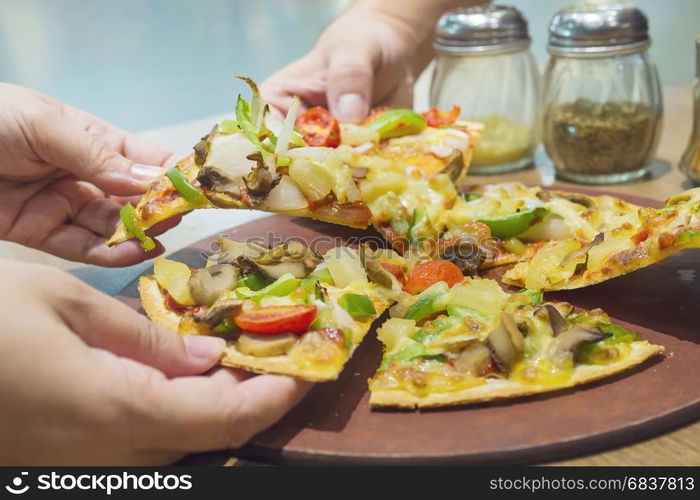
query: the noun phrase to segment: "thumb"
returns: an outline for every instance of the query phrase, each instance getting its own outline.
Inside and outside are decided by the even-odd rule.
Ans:
[[[56,297],[57,311],[72,330],[89,346],[104,349],[120,356],[128,358],[153,367],[170,377],[200,374],[206,371],[218,363],[226,342],[221,338],[205,336],[182,336],[156,324],[119,301],[106,295],[71,277],[69,283],[64,283],[58,288],[64,292],[70,289],[72,293],[63,293]]]
[[[157,166],[137,164],[128,159],[75,124],[57,113],[37,119],[38,123],[32,129],[37,136],[30,138],[38,155],[49,165],[69,172],[81,179],[92,183],[107,193],[122,196],[132,195],[142,193],[154,178],[163,173],[163,168]]]
[[[357,122],[363,119],[368,115],[371,101],[374,72],[370,60],[357,53],[342,51],[337,51],[330,58],[327,73],[327,100],[330,112],[340,120],[347,122]]]

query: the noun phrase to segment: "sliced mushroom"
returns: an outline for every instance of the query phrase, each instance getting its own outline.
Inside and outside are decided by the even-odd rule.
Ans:
[[[448,176],[452,182],[457,182],[465,171],[465,167],[463,153],[461,150],[454,150],[446,159],[446,163],[441,172],[448,175]]]
[[[266,276],[271,279],[277,279],[285,274],[291,274],[298,278],[302,278],[309,274],[321,261],[321,257],[301,242],[295,241],[291,241],[276,246],[253,258],[242,257],[238,259],[239,264],[243,266],[255,267]]]
[[[268,357],[286,354],[295,344],[297,340],[296,336],[290,333],[277,334],[275,335],[264,334],[242,333],[238,338],[236,346],[241,353],[258,357]]]
[[[572,202],[583,206],[589,209],[595,208],[595,204],[594,200],[587,196],[582,194],[574,193],[562,193],[554,195],[559,198],[565,199]]]
[[[243,180],[247,189],[248,195],[253,206],[261,203],[267,195],[281,180],[281,176],[273,173],[271,168],[266,165],[261,153],[258,151],[247,156],[248,159],[256,162],[256,165]]]
[[[243,304],[243,300],[239,299],[225,299],[213,305],[205,311],[195,313],[193,317],[195,321],[204,323],[215,326],[228,317],[232,317],[233,313],[237,311]]]
[[[536,197],[541,200],[541,201],[546,202],[550,201],[552,198],[552,196],[550,192],[546,190],[541,190],[536,193]]]
[[[583,270],[587,266],[588,254],[591,248],[600,244],[604,241],[604,233],[601,232],[596,235],[595,238],[585,245],[578,249],[571,252],[565,256],[562,260],[560,264],[561,267],[567,267],[573,260],[583,256],[587,257],[585,261],[579,264],[579,266],[583,266]],[[577,272],[581,271],[577,267]]]
[[[539,310],[544,310],[547,312],[549,321],[551,326],[554,338],[556,337],[570,328],[570,325],[560,313],[557,308],[550,304],[546,304]]]
[[[238,257],[256,258],[268,250],[264,247],[252,242],[241,242],[223,238],[217,241],[220,248],[220,252],[217,258],[217,263],[222,263],[237,264]]]
[[[190,293],[195,302],[200,305],[212,305],[225,290],[229,290],[234,288],[237,282],[239,276],[239,272],[237,268],[230,264],[220,264],[195,270],[191,275],[188,282]]]
[[[560,333],[550,348],[550,356],[553,361],[560,363],[573,357],[584,344],[596,342],[611,336],[611,334],[605,333],[598,328],[591,325],[578,324],[572,326],[565,331]]]
[[[204,189],[204,193],[210,201],[216,205],[222,207],[240,208],[245,204],[241,198],[242,194],[241,187],[242,180],[229,177],[224,169],[214,166],[203,166],[198,173],[197,179]]]
[[[494,330],[490,332],[487,338],[487,345],[494,360],[501,370],[505,372],[509,372],[515,364],[523,358],[524,352],[524,340],[511,315],[504,312],[502,315],[500,324]]]
[[[491,354],[488,348],[482,342],[473,342],[466,347],[455,360],[454,365],[457,370],[462,373],[477,377],[487,368],[491,361]]]
[[[210,133],[201,138],[200,142],[197,143],[194,147],[194,153],[195,163],[200,166],[203,166],[205,162],[211,146],[210,137],[218,131],[218,124],[215,124]]]
[[[443,248],[440,255],[440,259],[452,262],[458,266],[464,275],[471,275],[475,274],[480,266],[486,258],[486,254],[474,237],[469,236],[465,236],[449,244]]]
[[[366,272],[369,279],[373,282],[387,288],[399,288],[398,282],[395,277],[382,266],[374,250],[367,244],[361,244],[359,247],[359,254],[360,260]]]

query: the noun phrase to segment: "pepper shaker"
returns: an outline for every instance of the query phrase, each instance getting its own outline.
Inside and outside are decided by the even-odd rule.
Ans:
[[[543,124],[543,142],[547,153],[555,165],[557,176],[574,182],[600,184],[625,182],[640,178],[649,172],[660,134],[662,117],[662,99],[657,72],[648,55],[650,43],[647,18],[640,10],[626,2],[586,2],[557,11],[551,22],[548,48],[550,58],[545,74]]]
[[[700,34],[695,38],[696,64],[696,75],[693,94],[694,102],[694,117],[692,130],[688,145],[681,159],[680,166],[681,171],[694,183],[700,183]]]
[[[485,123],[485,130],[471,161],[470,173],[482,174],[507,172],[524,168],[532,164],[532,154],[539,140],[537,131],[539,120],[539,71],[529,48],[531,44],[526,20],[518,10],[507,6],[494,5],[462,8],[447,12],[439,20],[434,45],[437,55],[430,91],[430,106],[446,109],[459,104],[463,118]]]

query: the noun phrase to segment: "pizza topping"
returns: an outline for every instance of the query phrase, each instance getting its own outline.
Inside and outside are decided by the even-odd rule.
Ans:
[[[337,147],[340,143],[341,138],[339,122],[329,111],[324,108],[316,106],[310,109],[296,120],[296,128],[302,133],[304,140],[308,145],[316,147]]]
[[[229,264],[216,264],[216,265],[194,270],[189,278],[188,283],[191,295],[195,302],[200,305],[212,305],[223,292],[235,288],[237,284],[239,272],[237,267]]]
[[[213,304],[209,309],[196,313],[193,317],[195,321],[217,327],[224,322],[228,324],[222,325],[220,329],[228,331],[234,330],[237,325],[230,323],[234,315],[243,305],[243,300],[226,298]]]
[[[588,253],[592,248],[603,243],[604,239],[604,233],[598,233],[593,240],[588,243],[580,248],[569,253],[562,259],[561,263],[561,267],[567,267],[573,262],[578,260],[582,257],[587,258],[582,262],[577,263],[579,264],[586,265]]]
[[[186,201],[193,205],[206,205],[207,201],[204,195],[185,178],[180,170],[175,167],[168,170],[165,174],[172,183],[175,188],[182,196]]]
[[[153,239],[146,235],[144,230],[140,223],[140,220],[136,211],[132,204],[128,202],[122,206],[119,213],[121,221],[129,234],[131,234],[139,240],[143,249],[147,251],[152,251],[155,247],[155,243]]]
[[[425,117],[410,109],[391,109],[380,114],[366,125],[379,133],[380,140],[412,134],[417,134],[423,131],[427,126]]]
[[[430,315],[443,309],[445,306],[444,300],[449,289],[448,283],[442,281],[433,284],[419,294],[414,302],[408,307],[402,318],[411,320],[418,321]]]
[[[340,123],[341,139],[341,143],[353,146],[359,146],[372,148],[374,144],[379,142],[380,138],[378,132],[372,128],[356,124],[348,123]]]
[[[535,207],[535,208],[523,210],[512,214],[489,218],[482,218],[477,221],[487,225],[491,230],[492,236],[499,238],[505,239],[517,236],[525,232],[534,224],[543,218],[549,211],[543,207]]]
[[[427,111],[422,113],[422,115],[425,119],[428,126],[437,128],[454,124],[460,116],[461,110],[460,106],[455,105],[450,111],[444,111],[434,107],[431,108]]]
[[[241,257],[246,257],[253,258],[257,257],[267,250],[266,248],[254,242],[240,242],[228,239],[229,238],[221,238],[216,242],[219,248],[219,253],[215,262],[222,263],[237,264],[238,258]]]
[[[498,326],[494,330],[490,332],[487,338],[487,345],[492,355],[494,360],[501,370],[507,373],[511,370],[516,363],[523,359],[524,353],[524,340],[522,335],[510,314],[504,312],[501,317],[501,321]]]
[[[235,316],[234,320],[239,327],[245,331],[254,333],[269,334],[288,332],[300,334],[305,332],[314,319],[317,308],[313,305],[294,305],[290,306],[274,306],[262,307],[243,312]]]
[[[605,333],[595,326],[582,324],[571,325],[567,330],[560,333],[552,344],[549,357],[556,363],[561,364],[572,359],[583,345],[599,341],[604,339],[610,336],[610,334]]]
[[[443,260],[436,260],[420,264],[414,268],[403,288],[407,292],[414,295],[423,291],[438,282],[445,282],[450,288],[464,279],[461,269],[451,262]]]
[[[279,133],[274,151],[275,155],[283,155],[288,151],[294,130],[294,126],[299,108],[300,104],[300,100],[299,96],[295,94],[293,98],[283,125]]]
[[[366,320],[376,316],[376,310],[371,300],[364,294],[347,293],[340,297],[338,303],[354,320]]]
[[[182,305],[196,305],[189,288],[188,283],[191,273],[189,268],[186,264],[159,257],[154,261],[154,276],[160,287],[164,289],[175,301]]]
[[[465,235],[458,238],[449,240],[445,242],[440,254],[441,259],[452,263],[457,266],[462,274],[467,275],[472,275],[476,273],[479,267],[486,259],[486,252],[479,243],[478,239],[470,235]]]
[[[274,280],[281,278],[283,275],[290,274],[296,278],[302,278],[308,275],[321,261],[321,257],[301,242],[295,241],[289,241],[265,251],[257,256],[253,257],[244,257],[240,260],[247,265],[255,268],[268,278]]]
[[[387,264],[380,262],[377,253],[367,244],[361,244],[359,247],[359,256],[362,264],[370,281],[378,284],[386,288],[390,289],[394,288],[398,278],[386,268]],[[403,274],[400,268],[401,274]]]
[[[284,355],[296,344],[297,338],[293,333],[270,334],[257,334],[244,332],[238,337],[236,347],[241,353],[258,357],[267,357]]]
[[[454,366],[459,372],[474,376],[482,376],[487,369],[491,368],[492,358],[489,350],[482,342],[473,342],[468,345],[458,356],[454,362]]]

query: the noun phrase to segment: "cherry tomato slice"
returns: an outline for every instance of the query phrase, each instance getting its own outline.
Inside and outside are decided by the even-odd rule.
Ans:
[[[301,132],[305,141],[309,146],[318,147],[337,147],[340,143],[340,129],[338,121],[329,111],[321,107],[313,107],[296,119],[295,127]]]
[[[310,305],[294,305],[290,306],[274,306],[262,307],[241,313],[234,317],[234,321],[242,330],[253,333],[270,334],[289,332],[297,334],[306,332],[314,319],[316,314],[316,306]]]
[[[426,120],[428,126],[436,128],[454,124],[459,117],[461,112],[460,106],[453,106],[452,110],[446,111],[440,110],[436,108],[432,108],[422,114]]]
[[[415,267],[409,276],[409,278],[403,288],[403,290],[411,294],[417,294],[434,284],[441,281],[445,281],[451,287],[463,280],[464,276],[458,267],[449,261],[439,260],[422,263]]]

